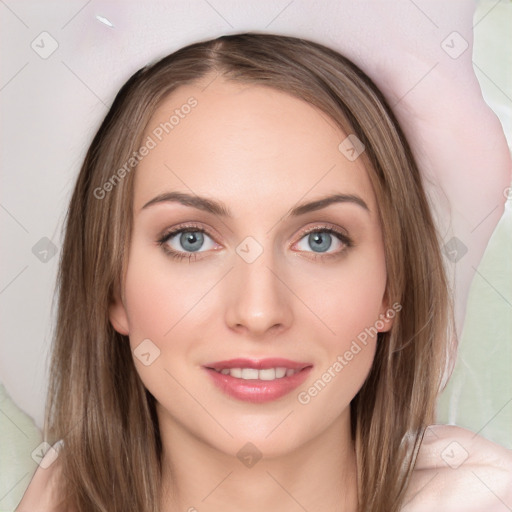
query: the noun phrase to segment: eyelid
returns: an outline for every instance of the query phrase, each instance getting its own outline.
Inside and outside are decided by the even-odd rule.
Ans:
[[[162,242],[167,240],[171,237],[183,231],[188,231],[186,230],[194,231],[198,231],[206,234],[212,238],[209,229],[211,228],[206,228],[200,225],[193,222],[188,223],[180,224],[171,228],[166,228],[158,238],[157,242]]]
[[[342,228],[328,222],[321,222],[316,225],[305,229],[300,231],[300,236],[299,240],[303,238],[304,236],[313,232],[322,231],[330,231],[340,236],[341,238],[346,239],[347,242],[351,242],[347,231]]]

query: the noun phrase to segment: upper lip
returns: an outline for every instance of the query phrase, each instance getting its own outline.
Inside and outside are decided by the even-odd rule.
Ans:
[[[237,358],[228,360],[214,362],[203,365],[204,367],[217,370],[236,368],[242,368],[265,369],[281,367],[289,369],[295,369],[300,370],[313,365],[310,363],[299,362],[281,358],[267,358],[258,360],[245,358]]]

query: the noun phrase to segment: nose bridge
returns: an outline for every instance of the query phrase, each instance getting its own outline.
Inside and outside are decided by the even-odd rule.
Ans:
[[[229,277],[229,300],[226,320],[231,327],[238,328],[242,326],[256,334],[260,334],[277,325],[284,327],[288,325],[291,320],[291,314],[290,293],[278,277],[280,267],[271,244],[271,239],[267,238],[265,243],[259,242],[254,237],[247,237],[237,246],[236,251],[234,268]],[[286,282],[284,276],[280,278]]]

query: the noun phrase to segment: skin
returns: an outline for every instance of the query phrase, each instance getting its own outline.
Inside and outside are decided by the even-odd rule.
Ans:
[[[129,337],[132,350],[148,337],[161,353],[148,367],[134,356],[135,365],[145,386],[155,395],[164,451],[164,485],[161,498],[162,512],[187,511],[354,511],[356,507],[355,460],[349,433],[349,403],[363,383],[375,354],[374,338],[306,405],[299,404],[296,391],[267,404],[252,404],[232,399],[214,388],[200,366],[206,363],[241,356],[258,358],[276,356],[313,363],[313,371],[301,390],[306,389],[348,349],[352,340],[389,308],[385,298],[386,275],[382,240],[373,192],[360,159],[350,162],[336,149],[345,136],[322,114],[306,103],[272,90],[214,81],[209,87],[191,85],[175,91],[149,122],[149,132],[191,96],[199,100],[196,108],[144,158],[136,173],[134,204],[134,230],[122,294],[110,307],[111,325]],[[507,511],[512,509],[512,452],[457,426],[431,426],[426,433],[404,502],[403,512]],[[58,458],[48,469],[39,466],[16,512],[70,512],[61,502],[59,479],[63,478]],[[195,262],[173,260],[156,243],[163,231],[193,220],[211,233]],[[355,243],[340,258],[311,260],[315,253],[302,234],[305,228],[327,222],[346,230]],[[230,220],[177,204],[162,204],[142,210],[143,205],[164,191],[189,191],[223,201],[235,214]],[[369,212],[354,204],[339,204],[293,219],[283,217],[291,207],[336,192],[356,194],[368,204]],[[236,247],[247,235],[256,238],[264,252],[251,264],[236,254]],[[253,443],[264,457],[249,469],[235,455],[248,442]],[[328,251],[337,252],[342,246],[334,243]],[[171,246],[181,250],[177,236]]]
[[[157,111],[148,126],[148,133],[193,95],[198,101],[197,107],[142,160],[136,172],[134,198],[134,228],[122,296],[111,308],[111,322],[118,331],[129,336],[132,350],[148,337],[161,353],[149,367],[134,359],[142,382],[156,398],[165,456],[165,479],[168,491],[163,498],[164,510],[248,510],[297,510],[297,501],[308,510],[355,510],[355,458],[350,436],[349,403],[361,387],[372,365],[376,336],[306,405],[297,402],[297,391],[308,389],[351,345],[356,336],[386,313],[386,273],[383,243],[374,193],[361,159],[350,162],[337,148],[345,136],[326,116],[307,103],[268,88],[228,83],[217,79],[203,91],[204,85],[187,86],[175,91]],[[283,357],[312,364],[313,369],[304,386],[282,398],[266,404],[253,404],[231,398],[213,386],[201,365],[237,357]],[[165,231],[192,221],[209,231],[196,261],[171,259],[156,242]],[[191,192],[223,202],[233,213],[233,218],[225,218],[176,203],[162,203],[142,208],[152,198],[169,191]],[[313,248],[303,230],[327,223],[348,234],[354,245],[347,247],[333,235],[328,253],[340,256],[328,259]],[[350,203],[341,203],[294,218],[284,217],[292,207],[334,193],[358,195],[369,209]],[[264,252],[250,264],[236,253],[236,248],[248,235],[258,241]],[[264,455],[254,467],[246,468],[235,455],[248,441]],[[176,250],[186,252],[177,235],[166,243]],[[393,321],[387,321],[381,331],[390,328]]]

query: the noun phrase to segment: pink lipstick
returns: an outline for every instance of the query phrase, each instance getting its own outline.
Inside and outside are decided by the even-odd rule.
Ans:
[[[227,395],[239,400],[255,403],[263,403],[279,399],[294,390],[305,381],[313,365],[309,363],[298,362],[282,358],[270,358],[257,360],[242,358],[228,360],[209,363],[203,366],[216,386]]]

